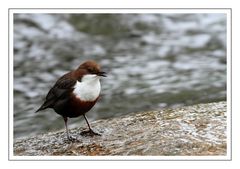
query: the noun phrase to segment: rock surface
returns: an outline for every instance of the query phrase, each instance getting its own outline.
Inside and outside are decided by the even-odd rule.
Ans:
[[[70,142],[66,138],[65,130],[44,134],[29,138],[15,140],[14,145],[14,156],[52,156],[87,155],[93,156],[100,155],[121,155],[139,155],[170,156],[183,155],[187,156],[198,155],[226,155],[227,144],[226,143],[226,128],[227,124],[226,119],[227,118],[226,111],[227,106],[226,102],[218,102],[214,103],[203,104],[173,109],[169,109],[136,113],[121,117],[101,120],[96,121],[91,123],[94,130],[102,134],[99,136],[82,136],[78,133],[86,129],[82,127],[80,128],[71,129],[70,132],[73,137],[77,138],[77,141]]]

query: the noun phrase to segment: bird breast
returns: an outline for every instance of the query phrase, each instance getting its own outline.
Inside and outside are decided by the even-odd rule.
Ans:
[[[90,81],[89,77],[86,77],[85,80],[83,78],[81,82],[77,81],[75,85],[74,84],[74,89],[73,91],[74,95],[82,101],[95,101],[99,96],[101,88],[100,81],[98,77],[93,77]]]

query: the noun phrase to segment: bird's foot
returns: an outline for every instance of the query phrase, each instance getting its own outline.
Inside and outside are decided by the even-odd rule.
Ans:
[[[67,142],[78,142],[78,139],[74,137],[70,136],[67,136]]]
[[[94,135],[101,136],[101,134],[97,133],[90,129],[91,130],[86,131],[82,131],[80,134],[83,136],[89,136],[93,137]]]

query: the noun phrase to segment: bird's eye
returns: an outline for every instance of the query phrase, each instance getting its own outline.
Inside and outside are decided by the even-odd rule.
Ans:
[[[94,73],[96,71],[92,68],[88,68],[89,73]]]

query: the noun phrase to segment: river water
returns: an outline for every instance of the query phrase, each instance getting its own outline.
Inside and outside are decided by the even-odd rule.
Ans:
[[[96,60],[108,74],[107,78],[102,79],[102,91],[100,100],[87,115],[90,121],[105,118],[109,118],[140,111],[160,109],[207,102],[226,100],[226,15],[218,13],[200,13],[198,14],[14,14],[14,138],[24,137],[57,130],[64,129],[64,123],[61,117],[49,109],[38,114],[34,113],[42,103],[49,89],[61,75],[75,68],[84,61],[90,59]],[[69,128],[85,124],[83,117],[69,120]]]

